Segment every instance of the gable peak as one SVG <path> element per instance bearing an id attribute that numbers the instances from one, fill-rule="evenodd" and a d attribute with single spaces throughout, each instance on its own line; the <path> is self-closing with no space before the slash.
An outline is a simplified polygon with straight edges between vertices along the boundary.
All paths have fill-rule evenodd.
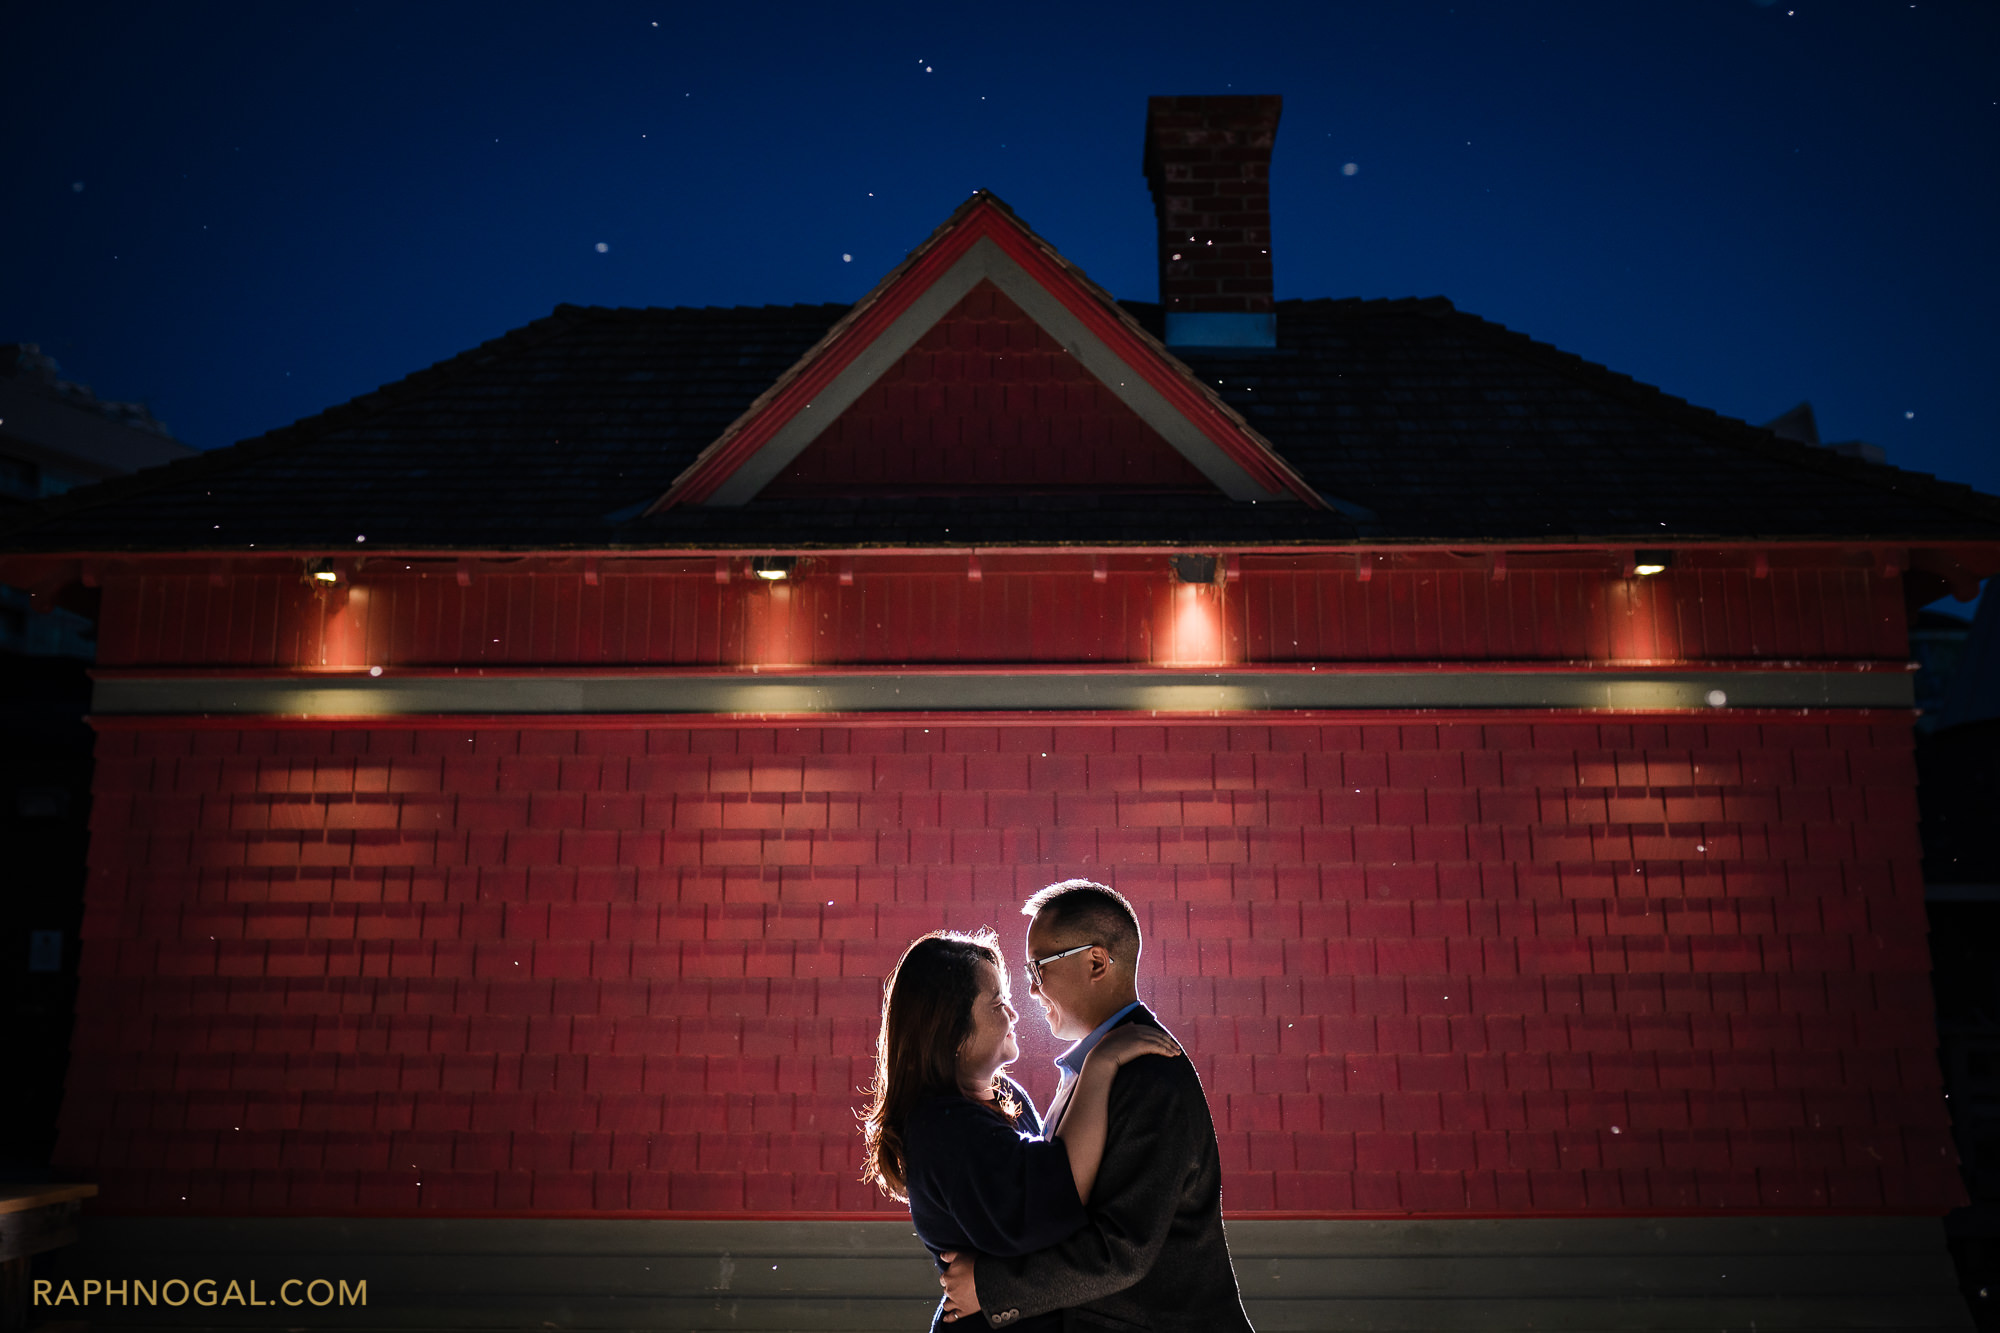
<path id="1" fill-rule="evenodd" d="M 791 470 L 802 454 L 976 290 L 985 287 L 996 292 L 1147 428 L 1196 475 L 1234 501 L 1297 501 L 1323 508 L 1323 501 L 1259 434 L 1099 288 L 1024 224 L 996 195 L 980 190 L 966 201 L 695 459 L 651 510 L 685 504 L 730 507 L 748 503 Z"/>

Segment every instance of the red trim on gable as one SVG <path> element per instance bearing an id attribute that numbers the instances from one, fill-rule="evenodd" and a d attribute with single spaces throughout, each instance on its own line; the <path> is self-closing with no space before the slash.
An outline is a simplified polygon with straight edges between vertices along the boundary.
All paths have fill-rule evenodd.
<path id="1" fill-rule="evenodd" d="M 1235 412 L 1083 275 L 1032 232 L 993 195 L 983 191 L 968 201 L 765 393 L 689 466 L 649 512 L 707 499 L 831 383 L 981 239 L 989 239 L 1263 488 L 1292 496 L 1316 508 L 1327 507 L 1314 490 Z"/>

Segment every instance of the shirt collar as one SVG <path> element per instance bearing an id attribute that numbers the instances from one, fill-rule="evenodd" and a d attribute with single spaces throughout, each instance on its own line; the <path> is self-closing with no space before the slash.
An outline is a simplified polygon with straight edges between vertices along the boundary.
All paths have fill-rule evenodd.
<path id="1" fill-rule="evenodd" d="M 1071 1078 L 1079 1076 L 1084 1063 L 1089 1054 L 1109 1031 L 1140 1006 L 1140 1002 L 1135 1000 L 1107 1018 L 1089 1033 L 1056 1057 L 1053 1062 Z"/>

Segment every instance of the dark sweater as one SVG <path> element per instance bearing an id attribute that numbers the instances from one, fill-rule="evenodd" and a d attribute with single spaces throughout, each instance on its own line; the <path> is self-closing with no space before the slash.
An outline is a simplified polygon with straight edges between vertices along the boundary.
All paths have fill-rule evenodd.
<path id="1" fill-rule="evenodd" d="M 935 1258 L 948 1251 L 1019 1257 L 1056 1244 L 1083 1226 L 1085 1218 L 1063 1144 L 1043 1139 L 1040 1118 L 1026 1092 L 1010 1081 L 1006 1082 L 1023 1113 L 1014 1125 L 996 1112 L 957 1094 L 935 1097 L 913 1109 L 903 1130 L 907 1190 L 915 1231 Z M 933 1328 L 978 1327 L 977 1319 L 944 1326 L 934 1317 Z M 1040 1329 L 1040 1321 L 1021 1321 L 1016 1329 Z M 1047 1322 L 1050 1329 L 1060 1328 L 1060 1315 Z"/>

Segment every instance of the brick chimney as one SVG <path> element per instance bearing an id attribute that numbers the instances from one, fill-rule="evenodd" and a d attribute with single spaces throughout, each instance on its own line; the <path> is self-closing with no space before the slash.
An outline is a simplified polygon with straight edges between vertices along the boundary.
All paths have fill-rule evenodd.
<path id="1" fill-rule="evenodd" d="M 1269 219 L 1269 164 L 1283 99 L 1277 95 L 1151 97 L 1148 106 L 1144 168 L 1155 202 L 1159 228 L 1160 294 L 1168 346 L 1275 347 L 1276 339 Z"/>

